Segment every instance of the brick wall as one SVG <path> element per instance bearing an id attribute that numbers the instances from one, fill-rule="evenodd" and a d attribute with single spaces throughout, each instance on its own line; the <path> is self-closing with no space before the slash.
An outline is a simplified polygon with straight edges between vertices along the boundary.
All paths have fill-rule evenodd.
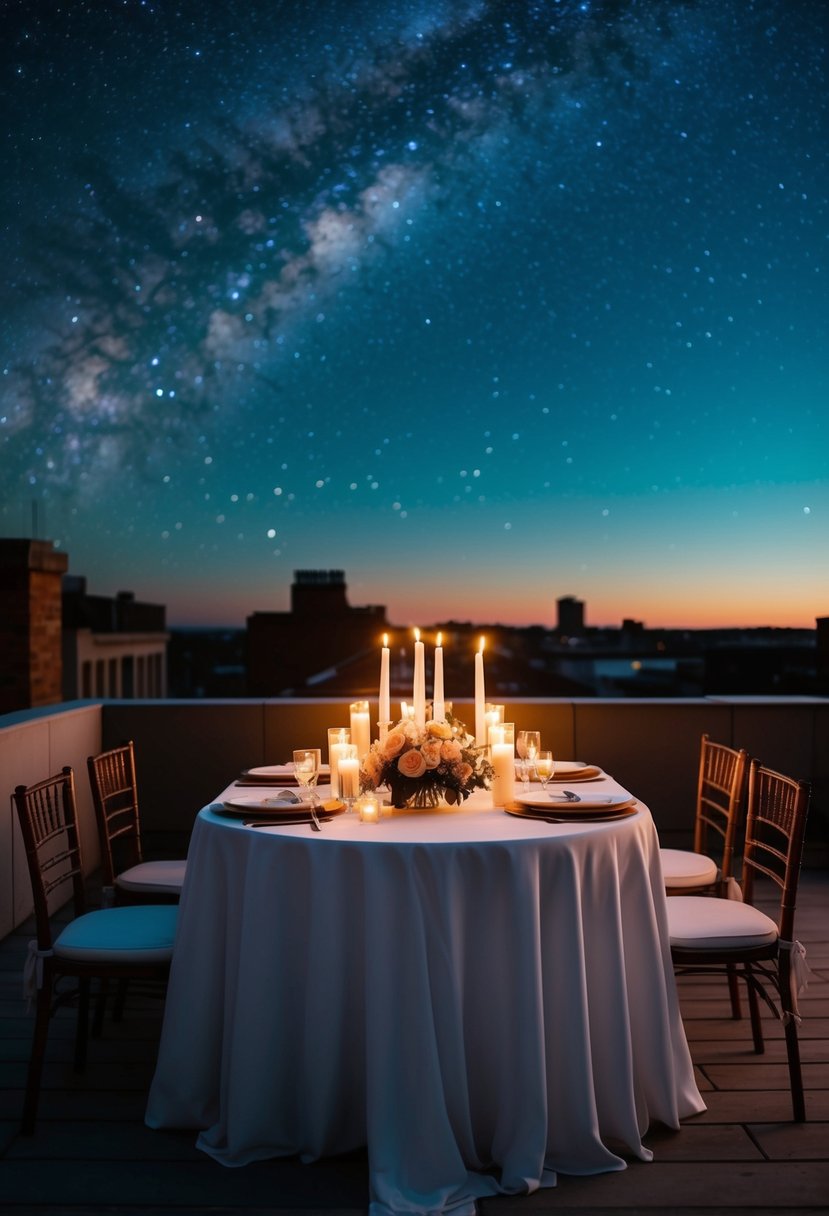
<path id="1" fill-rule="evenodd" d="M 62 576 L 68 565 L 67 555 L 56 552 L 51 542 L 22 539 L 0 539 L 0 713 L 57 703 L 62 700 L 61 613 Z"/>

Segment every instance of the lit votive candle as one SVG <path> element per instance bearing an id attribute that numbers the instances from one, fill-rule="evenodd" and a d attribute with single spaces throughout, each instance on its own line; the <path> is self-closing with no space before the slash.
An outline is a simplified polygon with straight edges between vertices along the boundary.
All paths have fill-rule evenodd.
<path id="1" fill-rule="evenodd" d="M 361 796 L 357 801 L 356 805 L 361 823 L 378 824 L 380 819 L 380 803 L 378 797 L 374 794 L 368 793 Z"/>

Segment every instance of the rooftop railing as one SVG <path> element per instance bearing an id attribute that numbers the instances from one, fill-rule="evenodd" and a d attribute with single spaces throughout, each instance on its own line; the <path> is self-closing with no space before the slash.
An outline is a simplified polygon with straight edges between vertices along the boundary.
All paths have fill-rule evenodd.
<path id="1" fill-rule="evenodd" d="M 86 773 L 86 756 L 133 738 L 136 746 L 142 827 L 151 854 L 181 855 L 198 811 L 246 767 L 284 761 L 298 745 L 327 749 L 327 727 L 349 725 L 347 700 L 279 699 L 274 700 L 140 700 L 72 702 L 0 717 L 0 781 L 4 795 L 0 810 L 0 937 L 7 935 L 31 913 L 29 880 L 9 796 L 17 784 L 31 784 L 69 765 L 75 767 L 86 867 L 91 874 L 99 865 L 99 852 Z M 734 747 L 744 747 L 766 765 L 813 783 L 813 798 L 807 835 L 807 865 L 829 865 L 829 699 L 814 697 L 722 697 L 690 699 L 528 699 L 509 702 L 508 717 L 518 729 L 537 729 L 556 756 L 600 764 L 651 808 L 663 845 L 690 844 L 701 733 Z M 471 702 L 455 701 L 455 714 L 468 723 L 475 720 Z"/>

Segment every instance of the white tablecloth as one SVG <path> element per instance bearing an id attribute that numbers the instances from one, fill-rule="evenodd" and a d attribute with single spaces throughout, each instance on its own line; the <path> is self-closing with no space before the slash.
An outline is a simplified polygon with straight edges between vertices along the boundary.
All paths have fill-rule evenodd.
<path id="1" fill-rule="evenodd" d="M 452 813 L 409 813 L 370 826 L 343 815 L 313 834 L 306 825 L 255 829 L 204 808 L 193 832 L 157 1067 L 149 1098 L 146 1123 L 154 1127 L 201 1129 L 197 1145 L 223 1164 L 236 1166 L 267 1157 L 298 1155 L 307 1161 L 368 1146 L 372 1216 L 409 1213 L 475 1213 L 475 1197 L 529 1191 L 554 1184 L 556 1171 L 579 1175 L 625 1168 L 624 1154 L 648 1161 L 641 1137 L 653 1120 L 676 1128 L 681 1118 L 703 1110 L 681 1022 L 666 937 L 665 906 L 656 834 L 648 808 L 615 822 L 557 825 L 508 817 L 482 791 Z M 595 789 L 619 790 L 609 779 Z"/>

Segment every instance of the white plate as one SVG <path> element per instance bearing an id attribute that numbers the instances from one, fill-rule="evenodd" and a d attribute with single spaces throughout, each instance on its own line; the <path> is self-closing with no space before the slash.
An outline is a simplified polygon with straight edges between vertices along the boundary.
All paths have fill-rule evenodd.
<path id="1" fill-rule="evenodd" d="M 581 796 L 579 801 L 570 801 L 554 790 L 546 794 L 534 792 L 516 795 L 515 802 L 520 805 L 535 809 L 541 809 L 557 816 L 571 813 L 576 816 L 581 812 L 590 811 L 614 811 L 629 807 L 635 803 L 635 799 L 627 793 L 589 796 Z"/>
<path id="2" fill-rule="evenodd" d="M 233 814 L 243 814 L 251 816 L 264 815 L 276 818 L 283 814 L 288 817 L 304 814 L 310 815 L 311 801 L 301 801 L 293 802 L 275 797 L 267 799 L 239 797 L 235 798 L 225 799 L 222 805 L 224 809 Z"/>
<path id="3" fill-rule="evenodd" d="M 553 779 L 586 779 L 601 776 L 602 772 L 598 766 L 586 764 L 580 761 L 574 761 L 556 760 Z"/>
<path id="4" fill-rule="evenodd" d="M 295 769 L 293 763 L 289 764 L 255 767 L 246 770 L 246 776 L 266 779 L 277 778 L 295 778 Z M 322 775 L 330 775 L 330 767 L 326 764 L 322 764 L 318 772 Z"/>

